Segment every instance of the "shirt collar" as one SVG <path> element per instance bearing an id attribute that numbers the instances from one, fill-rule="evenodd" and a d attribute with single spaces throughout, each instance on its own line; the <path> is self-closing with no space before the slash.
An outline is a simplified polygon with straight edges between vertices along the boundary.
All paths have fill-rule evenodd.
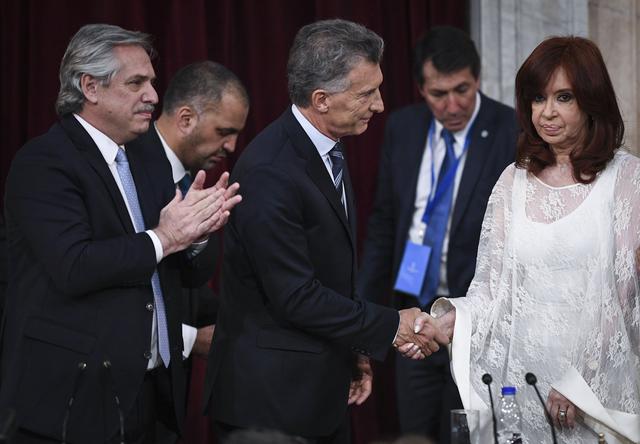
<path id="1" fill-rule="evenodd" d="M 120 146 L 107 136 L 84 119 L 79 115 L 74 113 L 73 115 L 87 132 L 97 146 L 103 157 L 108 165 L 112 165 L 114 162 Z"/>
<path id="2" fill-rule="evenodd" d="M 294 116 L 300 124 L 305 132 L 309 137 L 317 150 L 321 157 L 327 156 L 329 152 L 335 146 L 336 142 L 323 134 L 301 113 L 297 106 L 293 104 L 291 108 Z"/>
<path id="3" fill-rule="evenodd" d="M 157 123 L 154 121 L 154 129 L 158 135 L 164 149 L 166 156 L 170 163 L 172 171 L 172 176 L 174 184 L 178 183 L 187 173 L 187 171 L 182 163 L 170 146 L 167 143 L 160 132 L 157 127 Z"/>
<path id="4" fill-rule="evenodd" d="M 453 133 L 456 143 L 456 149 L 463 149 L 465 142 L 466 137 L 474 122 L 478 114 L 481 103 L 481 97 L 479 93 L 480 92 L 476 92 L 476 98 L 475 107 L 471 117 L 468 122 L 466 126 L 461 130 Z M 435 125 L 433 139 L 434 147 L 440 142 L 441 134 L 443 127 L 442 123 L 435 118 Z"/>

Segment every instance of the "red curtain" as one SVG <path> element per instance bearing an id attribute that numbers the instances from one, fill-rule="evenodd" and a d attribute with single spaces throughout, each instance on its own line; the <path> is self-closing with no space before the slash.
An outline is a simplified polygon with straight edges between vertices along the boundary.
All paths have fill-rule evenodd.
<path id="1" fill-rule="evenodd" d="M 244 146 L 263 128 L 282 113 L 289 102 L 286 87 L 286 62 L 290 45 L 297 30 L 303 25 L 316 20 L 339 17 L 359 22 L 379 33 L 384 38 L 386 46 L 382 69 L 385 76 L 382 91 L 386 111 L 380 116 L 375 117 L 364 135 L 346 141 L 350 169 L 358 203 L 359 241 L 361 245 L 375 190 L 379 149 L 387 112 L 420 99 L 411 74 L 411 51 L 417 39 L 434 25 L 446 24 L 468 29 L 468 0 L 462 0 L 95 0 L 0 0 L 0 121 L 2 126 L 0 160 L 0 195 L 4 196 L 4 183 L 13 154 L 29 139 L 46 131 L 55 119 L 54 105 L 58 89 L 58 70 L 60 61 L 71 36 L 85 23 L 105 22 L 153 34 L 158 55 L 155 61 L 158 94 L 162 95 L 168 80 L 183 65 L 205 59 L 218 61 L 234 71 L 246 85 L 251 98 L 251 107 L 245 131 L 240 138 L 237 151 L 223 167 L 230 168 Z M 392 353 L 386 362 L 375 366 L 374 394 L 366 404 L 353 410 L 353 442 L 364 443 L 383 437 L 392 437 L 397 431 L 392 373 Z M 189 413 L 190 434 L 184 439 L 190 443 L 207 442 L 207 428 L 200 421 L 194 398 Z M 195 376 L 202 374 L 202 362 L 197 362 L 194 371 Z M 192 395 L 198 398 L 199 385 L 192 386 Z"/>

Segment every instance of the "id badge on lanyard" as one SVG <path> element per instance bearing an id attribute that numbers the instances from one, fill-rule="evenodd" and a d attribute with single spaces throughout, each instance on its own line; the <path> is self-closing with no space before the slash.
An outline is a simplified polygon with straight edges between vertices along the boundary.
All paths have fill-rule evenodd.
<path id="1" fill-rule="evenodd" d="M 428 245 L 414 243 L 408 240 L 406 245 L 394 287 L 394 290 L 416 296 L 420 296 L 431 255 L 432 248 Z M 421 220 L 428 226 L 430 220 L 435 208 L 449 187 L 453 185 L 460 161 L 468 149 L 473 127 L 468 130 L 463 149 L 460 155 L 456 157 L 450 168 L 444 172 L 445 176 L 438 182 L 437 187 L 431 194 Z M 433 144 L 433 137 L 435 130 L 435 120 L 432 120 L 428 135 L 428 146 L 431 151 L 431 191 L 436 183 L 434 162 L 435 156 L 435 148 Z"/>

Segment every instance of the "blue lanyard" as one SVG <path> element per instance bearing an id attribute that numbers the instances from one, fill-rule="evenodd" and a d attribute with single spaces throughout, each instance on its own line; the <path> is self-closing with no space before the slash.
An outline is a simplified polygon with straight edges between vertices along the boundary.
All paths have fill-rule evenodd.
<path id="1" fill-rule="evenodd" d="M 433 142 L 433 137 L 435 130 L 435 118 L 431 123 L 428 138 L 428 145 L 431 151 L 431 195 L 422 218 L 422 222 L 428 225 L 436 206 L 449 188 L 453 184 L 460 161 L 469 148 L 473 127 L 473 123 L 467 133 L 463 149 L 460 156 L 456 157 L 452 165 L 446 172 L 444 177 L 438 183 L 435 191 L 433 193 L 435 181 L 435 150 Z"/>

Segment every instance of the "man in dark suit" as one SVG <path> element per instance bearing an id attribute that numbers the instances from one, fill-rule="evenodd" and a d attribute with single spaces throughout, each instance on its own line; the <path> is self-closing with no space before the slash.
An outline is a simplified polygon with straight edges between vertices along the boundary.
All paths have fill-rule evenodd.
<path id="1" fill-rule="evenodd" d="M 419 307 L 426 311 L 438 296 L 460 297 L 465 295 L 473 276 L 482 221 L 490 193 L 501 172 L 514 158 L 517 131 L 514 110 L 479 93 L 480 60 L 473 42 L 465 33 L 454 28 L 441 27 L 434 29 L 419 42 L 415 50 L 415 73 L 424 103 L 409 106 L 392 113 L 388 120 L 382 149 L 375 207 L 368 225 L 367 241 L 357 288 L 360 293 L 378 302 L 386 301 L 393 288 L 392 305 L 398 308 Z M 463 408 L 451 376 L 447 352 L 443 349 L 424 361 L 396 360 L 398 412 L 402 432 L 426 435 L 444 443 L 449 442 L 449 413 L 452 408 Z M 413 282 L 405 280 L 407 275 L 417 277 Z"/>
<path id="2" fill-rule="evenodd" d="M 167 187 L 177 187 L 184 191 L 188 189 L 192 179 L 199 170 L 209 170 L 235 150 L 238 135 L 245 125 L 249 106 L 249 97 L 241 81 L 225 67 L 212 61 L 204 61 L 185 66 L 176 73 L 169 83 L 163 98 L 162 114 L 146 133 L 130 142 L 127 147 L 144 154 L 148 166 L 152 160 L 157 163 L 157 170 L 163 173 L 155 180 L 165 180 Z M 185 368 L 187 375 L 192 374 L 192 355 L 207 358 L 214 330 L 219 300 L 207 284 L 194 288 L 184 288 L 181 297 L 183 313 L 182 330 L 184 346 Z M 188 379 L 187 395 L 193 382 L 201 390 L 203 381 Z M 197 412 L 201 412 L 201 405 L 191 405 Z M 162 442 L 173 442 L 176 438 L 168 437 Z M 215 236 L 208 241 L 218 243 Z"/>
<path id="3" fill-rule="evenodd" d="M 231 208 L 241 199 L 233 195 L 238 186 L 203 188 L 205 172 L 199 172 L 184 200 L 171 184 L 163 187 L 155 162 L 148 163 L 135 149 L 124 149 L 124 144 L 147 131 L 157 96 L 152 84 L 155 77 L 151 62 L 149 36 L 110 25 L 85 25 L 71 40 L 60 67 L 61 86 L 56 106 L 60 119 L 47 133 L 29 142 L 16 154 L 7 181 L 5 207 L 10 260 L 1 366 L 0 407 L 15 408 L 19 427 L 17 443 L 67 442 L 72 443 L 153 442 L 157 418 L 181 424 L 184 414 L 184 375 L 181 363 L 183 346 L 180 330 L 181 301 L 176 296 L 183 285 L 200 285 L 210 278 L 216 245 L 192 245 L 197 240 L 201 241 L 226 222 Z"/>
<path id="4" fill-rule="evenodd" d="M 414 356 L 437 349 L 434 338 L 445 344 L 447 340 L 430 319 L 415 308 L 399 312 L 364 301 L 355 291 L 356 256 L 354 195 L 339 141 L 343 137 L 364 133 L 372 116 L 384 110 L 379 88 L 383 77 L 379 66 L 383 45 L 382 38 L 362 26 L 343 20 L 328 20 L 307 25 L 297 33 L 288 60 L 289 95 L 294 104 L 250 143 L 235 166 L 232 178 L 241 183 L 243 197 L 225 230 L 221 302 L 209 363 L 204 399 L 216 401 L 210 412 L 219 438 L 238 428 L 258 427 L 278 430 L 319 442 L 349 442 L 347 404 L 364 402 L 371 389 L 371 373 L 368 358 L 383 359 L 392 343 Z M 413 333 L 416 318 L 426 326 L 421 334 Z"/>
<path id="5" fill-rule="evenodd" d="M 212 61 L 204 61 L 185 66 L 176 73 L 169 83 L 163 99 L 162 114 L 146 133 L 127 144 L 130 148 L 144 153 L 147 164 L 154 158 L 163 174 L 161 178 L 168 182 L 164 185 L 186 191 L 199 170 L 209 170 L 234 151 L 239 133 L 244 128 L 249 108 L 249 97 L 241 81 L 225 67 Z M 184 314 L 183 337 L 185 344 L 185 358 L 192 350 L 197 354 L 207 357 L 213 332 L 218 303 L 207 285 L 196 288 L 186 288 L 183 303 Z"/>

